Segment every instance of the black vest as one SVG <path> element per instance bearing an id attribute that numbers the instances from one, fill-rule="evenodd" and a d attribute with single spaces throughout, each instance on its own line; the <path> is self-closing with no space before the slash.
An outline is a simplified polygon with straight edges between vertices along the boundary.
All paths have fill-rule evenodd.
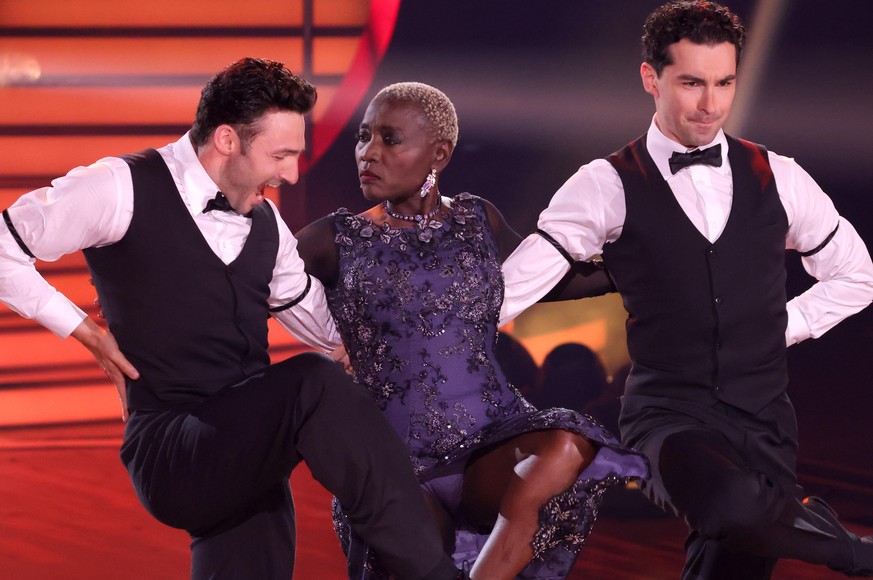
<path id="1" fill-rule="evenodd" d="M 105 318 L 122 352 L 139 371 L 142 378 L 126 382 L 130 409 L 165 409 L 195 402 L 269 364 L 267 330 L 269 286 L 278 253 L 278 229 L 276 217 L 268 204 L 256 206 L 252 213 L 252 226 L 240 256 L 226 266 L 208 245 L 185 206 L 163 159 L 154 149 L 123 157 L 131 169 L 134 195 L 133 216 L 128 232 L 117 243 L 84 251 Z"/>
<path id="2" fill-rule="evenodd" d="M 643 395 L 704 402 L 719 400 L 753 413 L 783 393 L 787 385 L 785 332 L 787 323 L 785 280 L 785 241 L 788 225 L 764 147 L 728 137 L 728 152 L 733 178 L 733 195 L 730 214 L 721 236 L 711 244 L 688 219 L 647 151 L 644 136 L 607 158 L 621 177 L 628 212 L 619 239 L 603 248 L 604 263 L 613 277 L 628 313 L 627 338 L 633 369 L 626 386 L 626 395 Z"/>

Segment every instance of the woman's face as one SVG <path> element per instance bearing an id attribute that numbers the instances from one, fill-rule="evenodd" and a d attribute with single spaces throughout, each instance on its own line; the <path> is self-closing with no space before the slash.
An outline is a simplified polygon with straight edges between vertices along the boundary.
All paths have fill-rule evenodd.
<path id="1" fill-rule="evenodd" d="M 428 174 L 441 157 L 439 143 L 432 135 L 424 115 L 410 104 L 389 102 L 383 99 L 378 99 L 371 102 L 359 127 L 355 152 L 361 188 L 366 199 L 377 202 L 388 200 L 395 206 L 411 198 L 416 197 Z"/>

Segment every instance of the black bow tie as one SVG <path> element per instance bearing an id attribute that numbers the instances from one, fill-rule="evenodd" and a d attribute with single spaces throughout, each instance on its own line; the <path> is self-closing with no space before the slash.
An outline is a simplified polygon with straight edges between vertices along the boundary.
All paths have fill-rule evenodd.
<path id="1" fill-rule="evenodd" d="M 235 211 L 223 193 L 219 191 L 214 198 L 208 201 L 203 211 L 205 213 L 214 210 L 230 212 L 234 212 Z"/>
<path id="2" fill-rule="evenodd" d="M 672 175 L 676 173 L 681 169 L 688 166 L 696 164 L 704 164 L 718 167 L 722 165 L 721 145 L 720 144 L 704 149 L 699 149 L 686 153 L 674 152 L 668 161 Z"/>

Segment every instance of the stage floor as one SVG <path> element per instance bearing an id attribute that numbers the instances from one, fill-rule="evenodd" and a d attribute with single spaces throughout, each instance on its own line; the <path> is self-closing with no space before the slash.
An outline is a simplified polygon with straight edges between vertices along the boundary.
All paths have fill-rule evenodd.
<path id="1" fill-rule="evenodd" d="M 0 580 L 108 580 L 185 579 L 189 573 L 188 536 L 182 531 L 168 528 L 154 521 L 138 503 L 117 455 L 122 429 L 120 423 L 99 422 L 93 424 L 39 428 L 0 428 Z M 622 490 L 608 495 L 604 510 L 570 578 L 596 580 L 649 580 L 677 578 L 682 562 L 683 525 L 676 519 L 658 515 L 638 493 Z M 329 520 L 330 495 L 315 482 L 304 465 L 297 469 L 291 478 L 297 512 L 299 546 L 295 578 L 324 580 L 345 579 L 343 559 Z M 779 563 L 774 578 L 788 580 L 826 580 L 844 577 L 823 568 L 785 560 Z M 853 530 L 871 534 L 871 529 L 853 525 Z"/>

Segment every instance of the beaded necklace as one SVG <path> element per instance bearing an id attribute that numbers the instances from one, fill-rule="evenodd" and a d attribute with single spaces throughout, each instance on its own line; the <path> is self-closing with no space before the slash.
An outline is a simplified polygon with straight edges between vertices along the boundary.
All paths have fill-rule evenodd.
<path id="1" fill-rule="evenodd" d="M 405 221 L 416 222 L 421 227 L 425 227 L 430 220 L 442 209 L 442 202 L 438 203 L 433 209 L 425 214 L 408 215 L 395 212 L 389 208 L 387 199 L 381 203 L 385 212 L 389 217 Z"/>

